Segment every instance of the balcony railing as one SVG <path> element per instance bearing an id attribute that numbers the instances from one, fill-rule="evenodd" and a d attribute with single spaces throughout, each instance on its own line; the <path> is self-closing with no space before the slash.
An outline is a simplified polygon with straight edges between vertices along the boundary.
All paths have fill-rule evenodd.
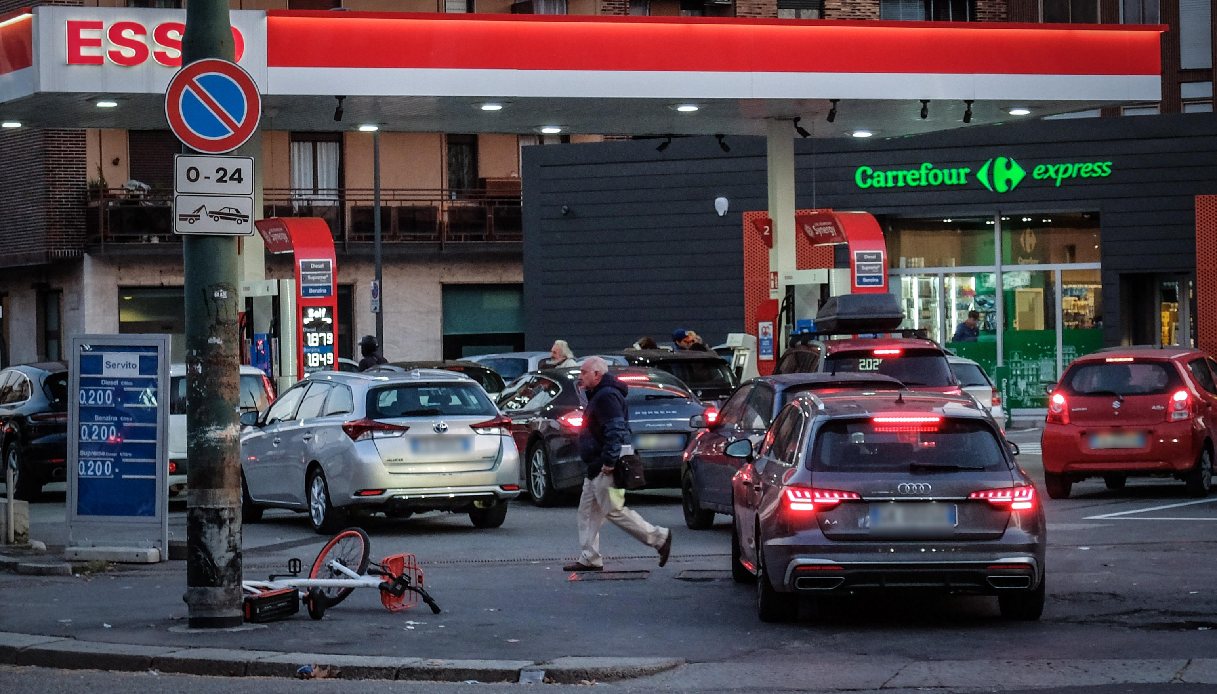
<path id="1" fill-rule="evenodd" d="M 485 187 L 474 189 L 381 189 L 381 232 L 383 244 L 445 247 L 477 244 L 518 245 L 523 238 L 519 179 L 483 179 Z M 173 232 L 171 189 L 130 190 L 122 189 L 90 189 L 87 222 L 88 245 L 95 247 L 111 244 L 176 243 L 181 238 Z M 374 189 L 346 188 L 315 193 L 292 189 L 263 189 L 263 217 L 322 217 L 330 225 L 337 246 L 351 251 L 374 242 Z"/>

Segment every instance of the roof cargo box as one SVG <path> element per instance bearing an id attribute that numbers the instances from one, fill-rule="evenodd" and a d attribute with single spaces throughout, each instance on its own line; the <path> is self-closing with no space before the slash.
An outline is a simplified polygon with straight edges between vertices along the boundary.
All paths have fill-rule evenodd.
<path id="1" fill-rule="evenodd" d="M 903 320 L 904 316 L 896 296 L 890 293 L 848 294 L 829 298 L 816 314 L 815 331 L 821 333 L 854 334 L 891 331 L 897 329 Z"/>

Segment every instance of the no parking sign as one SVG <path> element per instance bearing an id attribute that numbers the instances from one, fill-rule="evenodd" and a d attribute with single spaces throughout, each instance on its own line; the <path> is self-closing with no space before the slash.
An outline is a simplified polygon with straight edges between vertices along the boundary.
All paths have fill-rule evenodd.
<path id="1" fill-rule="evenodd" d="M 245 70 L 231 62 L 219 59 L 209 58 L 190 63 L 176 73 L 167 87 L 165 107 L 168 124 L 180 141 L 193 150 L 207 154 L 221 154 L 232 151 L 246 142 L 257 129 L 260 119 L 260 95 L 253 79 Z"/>

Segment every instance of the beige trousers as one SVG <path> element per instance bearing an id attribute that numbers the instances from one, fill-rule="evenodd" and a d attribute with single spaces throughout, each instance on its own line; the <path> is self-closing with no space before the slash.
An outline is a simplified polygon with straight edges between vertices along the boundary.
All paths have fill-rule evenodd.
<path id="1" fill-rule="evenodd" d="M 668 529 L 650 524 L 636 512 L 624 506 L 625 490 L 612 486 L 612 476 L 600 474 L 595 479 L 584 479 L 578 510 L 578 529 L 581 548 L 580 563 L 591 566 L 603 566 L 603 559 L 599 550 L 599 532 L 605 521 L 610 521 L 636 539 L 656 549 L 662 545 L 668 534 Z"/>

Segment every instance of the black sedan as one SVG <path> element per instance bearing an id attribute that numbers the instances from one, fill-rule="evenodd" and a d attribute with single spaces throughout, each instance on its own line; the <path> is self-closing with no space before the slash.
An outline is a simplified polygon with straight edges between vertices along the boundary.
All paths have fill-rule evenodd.
<path id="1" fill-rule="evenodd" d="M 746 438 L 755 440 L 764 434 L 778 412 L 798 394 L 813 391 L 829 392 L 846 388 L 874 390 L 900 388 L 902 383 L 890 377 L 874 374 L 857 374 L 797 373 L 756 378 L 743 384 L 725 404 L 714 422 L 696 435 L 685 452 L 681 473 L 682 503 L 686 525 L 691 529 L 707 529 L 711 527 L 716 513 L 732 514 L 731 480 L 742 464 L 740 459 L 726 455 L 724 449 L 733 441 Z"/>
<path id="2" fill-rule="evenodd" d="M 546 506 L 556 503 L 562 495 L 581 489 L 586 469 L 579 456 L 577 440 L 583 424 L 585 400 L 577 385 L 579 369 L 567 368 L 527 373 L 511 383 L 498 399 L 499 408 L 512 420 L 511 429 L 521 456 L 524 485 L 537 505 Z M 679 380 L 661 370 L 635 367 L 610 367 L 610 372 L 628 385 L 627 405 L 635 452 L 643 459 L 649 486 L 671 485 L 677 482 L 683 451 L 694 430 L 694 417 L 699 421 L 712 412 Z"/>
<path id="3" fill-rule="evenodd" d="M 446 360 L 444 361 L 399 361 L 377 366 L 369 370 L 404 371 L 415 369 L 440 369 L 463 374 L 477 381 L 493 400 L 503 391 L 505 385 L 501 376 L 493 370 L 475 362 L 460 360 Z"/>
<path id="4" fill-rule="evenodd" d="M 721 404 L 732 392 L 738 384 L 728 362 L 714 352 L 693 350 L 673 351 L 662 349 L 627 349 L 619 352 L 600 355 L 610 363 L 618 364 L 623 362 L 632 366 L 655 368 L 666 372 L 679 379 L 701 400 L 708 403 Z"/>
<path id="5" fill-rule="evenodd" d="M 66 481 L 68 370 L 65 362 L 57 361 L 13 366 L 0 371 L 0 445 L 5 463 L 16 471 L 15 494 L 16 499 L 31 500 L 38 498 L 45 483 Z"/>

